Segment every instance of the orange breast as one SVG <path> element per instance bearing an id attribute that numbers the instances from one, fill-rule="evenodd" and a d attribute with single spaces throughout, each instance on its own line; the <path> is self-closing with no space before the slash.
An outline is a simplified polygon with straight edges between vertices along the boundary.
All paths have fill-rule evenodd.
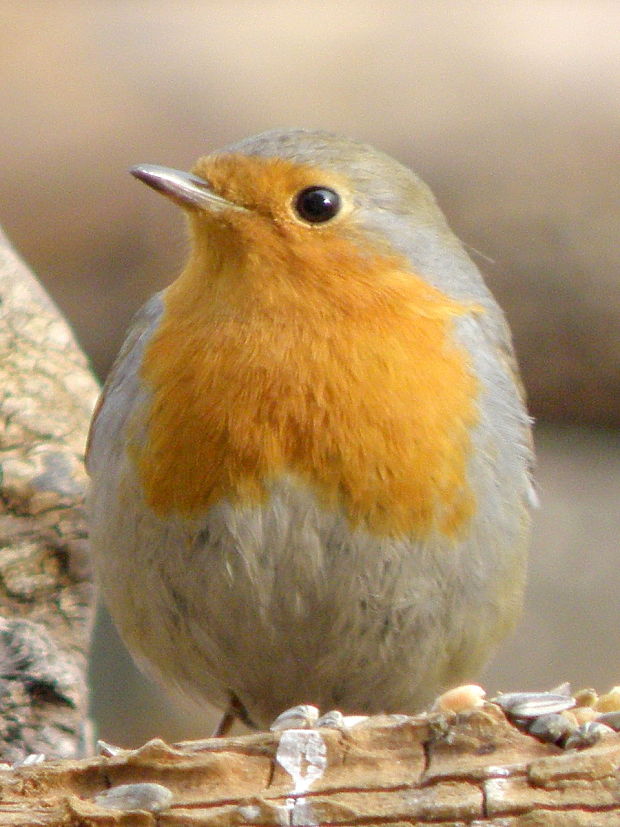
<path id="1" fill-rule="evenodd" d="M 453 318 L 471 310 L 446 297 L 415 274 L 404 272 L 397 258 L 380 255 L 360 259 L 349 240 L 334 237 L 329 260 L 305 273 L 301 254 L 298 268 L 283 278 L 277 256 L 250 260 L 251 271 L 239 273 L 239 258 L 227 284 L 225 274 L 212 279 L 203 269 L 217 264 L 195 258 L 167 292 L 162 323 L 146 349 L 141 377 L 152 391 L 146 442 L 132 447 L 149 504 L 159 515 L 197 516 L 222 499 L 248 504 L 263 503 L 268 496 L 269 481 L 290 472 L 309 485 L 325 508 L 343 510 L 350 523 L 379 535 L 423 537 L 434 529 L 454 538 L 466 524 L 475 503 L 465 475 L 472 428 L 476 421 L 477 382 L 471 372 L 467 353 L 453 340 Z"/>

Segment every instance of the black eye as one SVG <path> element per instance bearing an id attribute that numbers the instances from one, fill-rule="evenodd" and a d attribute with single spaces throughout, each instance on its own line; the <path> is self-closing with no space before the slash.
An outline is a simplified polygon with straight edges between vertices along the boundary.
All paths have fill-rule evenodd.
<path id="1" fill-rule="evenodd" d="M 320 223 L 328 221 L 338 213 L 341 203 L 338 193 L 328 187 L 313 186 L 303 190 L 295 197 L 294 206 L 297 213 L 303 220 L 312 223 Z"/>

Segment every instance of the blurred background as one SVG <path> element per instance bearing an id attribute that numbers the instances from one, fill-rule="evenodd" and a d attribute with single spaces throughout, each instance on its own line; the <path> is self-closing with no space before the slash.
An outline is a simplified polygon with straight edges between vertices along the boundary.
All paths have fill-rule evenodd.
<path id="1" fill-rule="evenodd" d="M 371 142 L 414 168 L 433 188 L 455 231 L 466 243 L 510 319 L 537 429 L 541 505 L 534 528 L 528 597 L 523 621 L 483 678 L 489 691 L 548 688 L 564 680 L 603 691 L 620 682 L 620 243 L 620 4 L 615 0 L 382 0 L 314 0 L 225 0 L 125 2 L 8 0 L 0 1 L 0 223 L 71 322 L 99 377 L 104 378 L 133 313 L 150 294 L 173 280 L 182 262 L 186 244 L 180 212 L 127 175 L 128 166 L 142 161 L 187 169 L 199 156 L 246 135 L 277 126 L 320 127 Z M 159 693 L 135 673 L 105 620 L 96 629 L 92 700 L 102 738 L 121 744 L 137 743 L 157 734 L 169 739 L 207 734 L 210 716 L 168 708 Z"/>

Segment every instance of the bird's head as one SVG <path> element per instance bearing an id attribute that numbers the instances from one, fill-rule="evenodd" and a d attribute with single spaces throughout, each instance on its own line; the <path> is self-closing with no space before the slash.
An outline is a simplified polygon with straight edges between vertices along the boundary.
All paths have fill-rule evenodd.
<path id="1" fill-rule="evenodd" d="M 197 287 L 222 283 L 230 302 L 239 292 L 252 300 L 281 301 L 289 294 L 307 301 L 312 293 L 322 301 L 353 304 L 398 284 L 403 274 L 418 273 L 447 295 L 459 299 L 484 299 L 486 292 L 476 271 L 447 226 L 430 190 L 415 174 L 395 160 L 369 146 L 325 133 L 300 130 L 275 130 L 234 144 L 222 151 L 200 158 L 190 173 L 158 166 L 138 165 L 131 170 L 135 176 L 179 204 L 188 213 L 192 249 L 185 277 Z M 463 267 L 467 272 L 467 296 L 460 289 Z"/>

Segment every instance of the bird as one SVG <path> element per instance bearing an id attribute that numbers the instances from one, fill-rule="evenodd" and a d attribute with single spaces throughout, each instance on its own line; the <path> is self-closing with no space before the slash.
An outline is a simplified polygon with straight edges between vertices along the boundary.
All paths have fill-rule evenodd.
<path id="1" fill-rule="evenodd" d="M 200 157 L 190 172 L 145 163 L 131 168 L 131 174 L 181 207 L 187 218 L 190 251 L 179 276 L 139 311 L 106 382 L 92 420 L 87 449 L 90 490 L 90 543 L 99 587 L 121 635 L 138 665 L 173 693 L 185 696 L 200 710 L 208 702 L 223 711 L 219 735 L 236 719 L 253 728 L 265 728 L 284 710 L 303 703 L 354 714 L 417 713 L 442 690 L 478 675 L 493 649 L 514 626 L 522 604 L 534 490 L 532 430 L 508 325 L 479 271 L 449 227 L 431 191 L 412 170 L 370 145 L 319 130 L 273 129 Z"/>

